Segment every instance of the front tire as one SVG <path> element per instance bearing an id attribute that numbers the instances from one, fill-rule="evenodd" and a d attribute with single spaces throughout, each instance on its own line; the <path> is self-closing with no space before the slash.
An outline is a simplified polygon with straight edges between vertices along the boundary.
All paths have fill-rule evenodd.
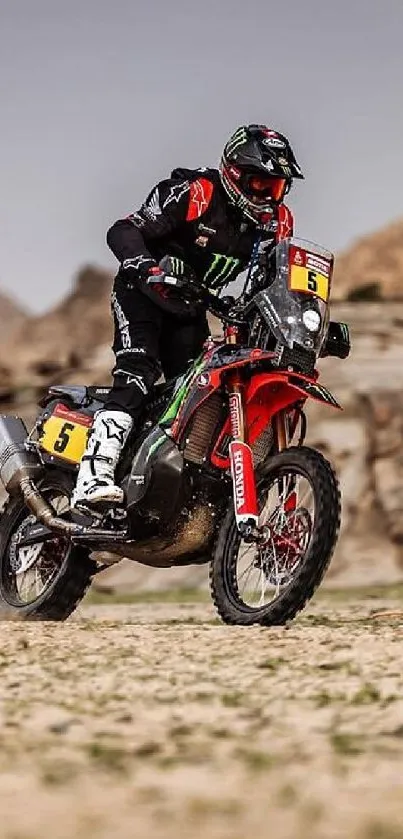
<path id="1" fill-rule="evenodd" d="M 66 537 L 55 534 L 55 538 L 40 545 L 31 546 L 31 555 L 27 555 L 22 562 L 13 538 L 35 519 L 25 505 L 21 496 L 13 496 L 8 499 L 0 517 L 0 619 L 58 621 L 64 621 L 75 609 L 86 593 L 96 569 L 96 565 L 89 557 L 89 549 L 72 544 Z M 74 482 L 73 475 L 54 471 L 46 474 L 39 487 L 59 516 L 67 513 Z"/>
<path id="2" fill-rule="evenodd" d="M 258 491 L 260 507 L 259 526 L 267 535 L 267 541 L 261 546 L 244 544 L 236 525 L 232 502 L 221 526 L 210 570 L 210 585 L 213 601 L 222 620 L 229 624 L 252 625 L 282 625 L 291 620 L 302 610 L 321 582 L 330 562 L 338 537 L 341 510 L 340 493 L 336 476 L 330 464 L 319 452 L 308 447 L 292 447 L 269 459 L 258 470 Z M 273 512 L 266 513 L 267 502 L 275 494 L 279 500 Z M 313 498 L 313 510 L 307 501 L 307 485 Z M 275 588 L 274 597 L 264 602 L 271 588 Z M 256 577 L 257 596 L 253 596 L 253 581 Z M 302 483 L 305 488 L 304 497 L 298 492 Z M 246 563 L 245 571 L 240 571 L 242 560 Z"/>

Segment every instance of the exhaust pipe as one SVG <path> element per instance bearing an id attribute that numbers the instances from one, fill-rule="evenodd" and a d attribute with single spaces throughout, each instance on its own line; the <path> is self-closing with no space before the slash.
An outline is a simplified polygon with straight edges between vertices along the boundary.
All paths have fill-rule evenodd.
<path id="1" fill-rule="evenodd" d="M 27 430 L 24 423 L 20 418 L 6 415 L 0 415 L 0 479 L 8 493 L 12 495 L 21 492 L 26 505 L 39 521 L 47 527 L 70 538 L 77 537 L 85 538 L 90 536 L 92 541 L 102 538 L 108 541 L 115 542 L 118 537 L 109 531 L 88 527 L 72 522 L 67 521 L 57 516 L 35 484 L 35 480 L 44 469 L 37 453 L 27 447 Z M 119 534 L 119 541 L 121 541 L 123 534 Z"/>

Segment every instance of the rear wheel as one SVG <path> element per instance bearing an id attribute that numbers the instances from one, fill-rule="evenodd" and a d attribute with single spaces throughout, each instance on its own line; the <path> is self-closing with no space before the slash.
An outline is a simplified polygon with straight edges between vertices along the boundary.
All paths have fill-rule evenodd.
<path id="1" fill-rule="evenodd" d="M 85 594 L 97 567 L 89 557 L 88 549 L 74 545 L 65 537 L 57 535 L 49 540 L 41 540 L 19 548 L 19 541 L 36 520 L 19 496 L 8 499 L 0 519 L 0 616 L 4 618 L 63 621 L 72 613 Z M 68 514 L 74 478 L 68 474 L 54 472 L 46 475 L 40 486 L 41 491 L 59 517 Z"/>
<path id="2" fill-rule="evenodd" d="M 260 543 L 245 543 L 236 526 L 233 504 L 229 509 L 222 525 L 210 571 L 210 581 L 213 600 L 222 619 L 227 623 L 249 625 L 253 624 L 280 625 L 292 619 L 305 605 L 321 582 L 330 562 L 337 539 L 340 523 L 340 494 L 335 473 L 330 465 L 320 453 L 307 447 L 293 447 L 268 460 L 260 469 L 258 478 Z"/>

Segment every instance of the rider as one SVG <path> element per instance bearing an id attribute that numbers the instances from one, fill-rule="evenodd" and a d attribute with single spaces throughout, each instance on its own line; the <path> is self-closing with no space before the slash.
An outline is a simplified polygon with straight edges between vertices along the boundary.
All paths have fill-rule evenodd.
<path id="1" fill-rule="evenodd" d="M 175 169 L 170 178 L 162 181 L 152 190 L 138 211 L 115 223 L 107 233 L 107 242 L 120 264 L 112 292 L 112 306 L 115 330 L 113 348 L 116 360 L 113 372 L 113 386 L 103 409 L 97 412 L 86 451 L 82 460 L 73 497 L 73 505 L 123 501 L 123 490 L 114 484 L 114 473 L 121 451 L 134 424 L 139 419 L 145 398 L 162 372 L 167 379 L 180 375 L 200 352 L 208 333 L 206 311 L 173 294 L 168 284 L 164 284 L 165 273 L 158 263 L 168 254 L 175 259 L 176 272 L 186 276 L 187 265 L 194 272 L 199 283 L 216 292 L 222 289 L 247 267 L 258 241 L 268 250 L 280 240 L 293 235 L 293 215 L 283 201 L 295 178 L 304 178 L 286 136 L 263 125 L 252 124 L 237 129 L 226 144 L 219 168 Z"/>

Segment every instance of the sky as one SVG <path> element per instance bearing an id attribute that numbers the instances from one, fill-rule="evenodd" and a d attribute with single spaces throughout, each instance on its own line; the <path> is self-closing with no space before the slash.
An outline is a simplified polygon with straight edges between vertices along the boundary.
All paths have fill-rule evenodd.
<path id="1" fill-rule="evenodd" d="M 77 270 L 88 262 L 111 268 L 117 265 L 105 242 L 106 231 L 114 221 L 137 208 L 153 185 L 177 166 L 217 165 L 225 141 L 237 126 L 250 122 L 265 123 L 288 135 L 307 180 L 295 184 L 289 202 L 296 215 L 296 233 L 338 252 L 358 237 L 402 215 L 403 177 L 402 148 L 403 124 L 403 0 L 250 0 L 29 0 L 0 0 L 0 289 L 10 292 L 34 311 L 45 311 L 67 293 Z"/>

